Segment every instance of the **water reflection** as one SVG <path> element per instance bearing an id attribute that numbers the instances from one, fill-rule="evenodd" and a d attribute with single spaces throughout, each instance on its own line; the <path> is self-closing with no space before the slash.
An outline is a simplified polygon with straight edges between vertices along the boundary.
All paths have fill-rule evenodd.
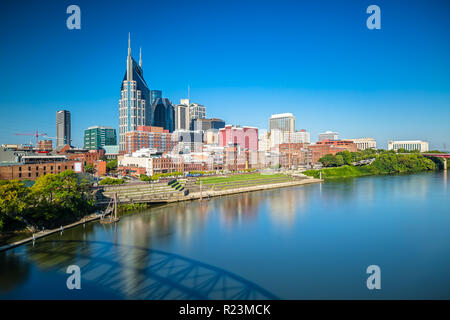
<path id="1" fill-rule="evenodd" d="M 29 276 L 30 266 L 29 264 L 24 262 L 19 255 L 18 257 L 14 251 L 9 253 L 5 252 L 0 252 L 0 293 L 5 293 L 11 291 L 21 284 L 27 280 Z"/>
<path id="2" fill-rule="evenodd" d="M 121 294 L 123 298 L 132 299 L 277 299 L 279 298 L 259 286 L 241 277 L 220 268 L 178 255 L 159 250 L 95 241 L 86 242 L 82 241 L 54 240 L 56 241 L 41 241 L 38 246 L 29 252 L 29 259 L 36 264 L 63 274 L 69 264 L 76 264 L 80 266 L 82 274 L 82 281 L 91 283 Z M 10 268 L 18 265 L 12 253 L 3 261 L 2 266 Z M 12 286 L 4 286 L 4 290 L 11 290 Z M 19 271 L 23 273 L 27 270 L 21 267 Z"/>
<path id="3" fill-rule="evenodd" d="M 167 299 L 172 298 L 210 298 L 269 297 L 273 293 L 284 298 L 370 298 L 364 287 L 365 267 L 375 261 L 389 268 L 391 291 L 385 289 L 379 297 L 388 298 L 422 297 L 432 296 L 449 298 L 448 271 L 450 267 L 450 217 L 447 213 L 450 199 L 447 188 L 447 172 L 389 177 L 368 177 L 242 194 L 157 206 L 121 218 L 119 223 L 111 225 L 91 223 L 36 241 L 35 245 L 22 246 L 0 254 L 0 297 L 23 297 L 19 293 L 27 292 L 31 298 L 42 298 L 40 288 L 49 284 L 48 291 L 69 299 L 65 292 L 60 293 L 55 288 L 65 288 L 65 268 L 72 263 L 81 266 L 86 285 L 91 285 L 91 290 L 83 290 L 81 298 L 104 298 L 111 294 L 119 298 Z M 414 267 L 405 272 L 405 265 Z"/>

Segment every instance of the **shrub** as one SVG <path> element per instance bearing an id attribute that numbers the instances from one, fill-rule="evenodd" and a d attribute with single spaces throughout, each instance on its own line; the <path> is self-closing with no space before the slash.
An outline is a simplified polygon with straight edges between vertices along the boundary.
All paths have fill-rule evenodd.
<path id="1" fill-rule="evenodd" d="M 107 177 L 103 179 L 99 182 L 99 185 L 110 185 L 123 184 L 124 182 L 124 180 L 122 179 L 118 179 Z"/>

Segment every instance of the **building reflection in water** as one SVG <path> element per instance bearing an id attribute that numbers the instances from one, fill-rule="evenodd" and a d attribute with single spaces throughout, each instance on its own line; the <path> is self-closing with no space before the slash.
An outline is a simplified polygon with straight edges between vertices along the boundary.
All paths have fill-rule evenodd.
<path id="1" fill-rule="evenodd" d="M 237 225 L 242 225 L 242 223 L 246 223 L 257 220 L 258 214 L 258 209 L 261 201 L 263 201 L 265 197 L 257 192 L 249 192 L 251 193 L 246 193 L 228 196 L 225 201 L 221 198 L 218 198 L 209 200 L 212 204 L 214 210 L 220 212 L 220 220 L 222 225 L 227 228 Z"/>
<path id="2" fill-rule="evenodd" d="M 307 210 L 308 193 L 310 192 L 311 188 L 299 187 L 301 188 L 285 188 L 274 190 L 269 193 L 268 204 L 271 220 L 275 225 L 285 227 L 292 227 L 294 223 L 297 214 L 306 214 Z"/>

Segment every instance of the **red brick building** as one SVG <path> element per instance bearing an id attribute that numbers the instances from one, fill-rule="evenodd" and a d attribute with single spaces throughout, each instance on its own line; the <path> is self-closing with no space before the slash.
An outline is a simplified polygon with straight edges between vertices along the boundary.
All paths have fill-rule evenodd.
<path id="1" fill-rule="evenodd" d="M 136 131 L 129 132 L 125 134 L 125 153 L 132 153 L 140 149 L 145 148 L 153 148 L 162 153 L 172 151 L 175 143 L 172 140 L 172 134 L 167 130 L 161 127 L 147 126 L 138 126 Z"/>
<path id="2" fill-rule="evenodd" d="M 307 144 L 301 143 L 284 143 L 279 145 L 279 151 L 280 157 L 279 162 L 282 167 L 290 168 L 291 167 L 296 167 L 300 165 L 304 165 L 312 163 L 312 157 L 311 150 L 306 147 Z"/>
<path id="3" fill-rule="evenodd" d="M 175 172 L 203 171 L 207 170 L 207 162 L 185 162 L 180 158 L 158 157 L 150 157 L 149 160 L 149 168 L 144 167 L 142 164 L 124 165 L 119 165 L 118 168 L 120 170 L 125 174 L 132 174 L 136 175 Z"/>
<path id="4" fill-rule="evenodd" d="M 95 175 L 99 177 L 105 175 L 107 171 L 106 162 L 107 161 L 103 161 L 99 160 L 101 161 L 95 161 L 94 163 L 94 167 Z"/>
<path id="5" fill-rule="evenodd" d="M 75 170 L 75 163 L 80 161 L 62 161 L 58 160 L 53 162 L 33 163 L 21 163 L 5 165 L 0 165 L 0 180 L 34 180 L 41 176 L 49 173 L 56 174 L 60 173 L 67 170 Z"/>
<path id="6" fill-rule="evenodd" d="M 93 164 L 97 161 L 98 161 L 104 156 L 105 152 L 102 148 L 97 150 L 90 150 L 75 151 L 71 150 L 65 153 L 68 159 L 73 160 L 77 160 L 81 162 L 83 162 L 84 165 Z"/>
<path id="7" fill-rule="evenodd" d="M 312 151 L 312 162 L 317 163 L 320 158 L 328 154 L 334 155 L 337 153 L 345 151 L 357 152 L 357 145 L 353 141 L 345 140 L 324 140 L 322 141 L 318 141 L 315 145 L 311 145 L 307 147 Z"/>

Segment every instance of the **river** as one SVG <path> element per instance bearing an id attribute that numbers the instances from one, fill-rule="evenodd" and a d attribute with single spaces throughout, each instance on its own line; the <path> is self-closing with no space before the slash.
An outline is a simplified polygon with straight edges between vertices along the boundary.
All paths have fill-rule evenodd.
<path id="1" fill-rule="evenodd" d="M 209 200 L 177 203 L 150 208 L 124 217 L 115 225 L 106 225 L 95 222 L 74 228 L 0 254 L 0 299 L 270 299 L 450 299 L 450 189 L 447 184 L 449 173 L 433 172 L 410 175 L 366 177 L 213 198 Z M 79 265 L 81 273 L 81 290 L 69 290 L 66 285 L 68 265 Z M 370 264 L 380 266 L 381 289 L 369 290 L 365 284 L 369 275 L 365 271 Z"/>

